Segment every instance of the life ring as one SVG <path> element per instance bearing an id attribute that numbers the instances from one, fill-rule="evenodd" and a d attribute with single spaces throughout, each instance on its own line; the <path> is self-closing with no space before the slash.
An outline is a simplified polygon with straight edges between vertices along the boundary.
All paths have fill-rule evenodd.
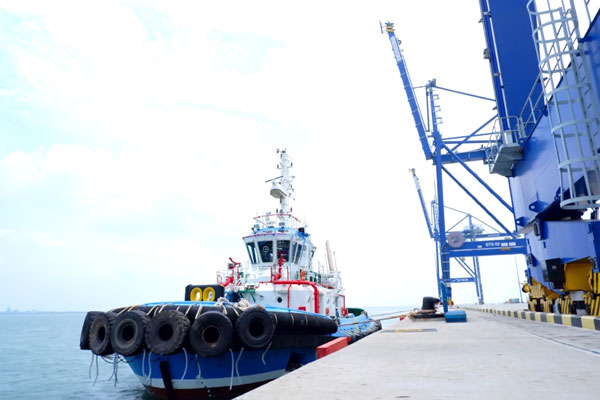
<path id="1" fill-rule="evenodd" d="M 231 344 L 233 333 L 233 327 L 229 318 L 220 312 L 214 311 L 208 311 L 196 318 L 191 328 L 189 338 L 191 347 L 194 352 L 203 357 L 217 356 L 223 353 L 229 349 Z"/>
<path id="2" fill-rule="evenodd" d="M 201 301 L 203 298 L 203 292 L 202 288 L 198 287 L 195 287 L 191 290 L 190 295 L 190 301 Z"/>
<path id="3" fill-rule="evenodd" d="M 145 341 L 147 346 L 153 353 L 161 355 L 168 355 L 177 352 L 181 347 L 189 329 L 190 323 L 188 319 L 182 312 L 175 310 L 166 310 L 155 315 L 148 326 L 145 333 Z"/>
<path id="4" fill-rule="evenodd" d="M 110 340 L 110 335 L 115 317 L 114 313 L 100 313 L 93 321 L 90 328 L 89 341 L 90 348 L 94 354 L 102 356 L 114 353 Z"/>
<path id="5" fill-rule="evenodd" d="M 91 311 L 86 314 L 82 328 L 80 338 L 80 350 L 90 350 L 90 342 L 89 340 L 90 328 L 94 319 L 103 312 Z"/>
<path id="6" fill-rule="evenodd" d="M 127 356 L 141 352 L 146 328 L 150 322 L 150 318 L 143 312 L 138 310 L 126 312 L 117 316 L 114 323 L 110 338 L 112 346 L 115 352 Z"/>
<path id="7" fill-rule="evenodd" d="M 216 299 L 216 292 L 214 288 L 209 286 L 210 287 L 206 287 L 202 293 L 202 300 L 205 301 L 215 301 Z"/>
<path id="8" fill-rule="evenodd" d="M 255 349 L 259 349 L 268 345 L 272 338 L 274 333 L 274 325 L 273 321 L 267 312 L 260 308 L 253 307 L 248 309 L 241 314 L 236 321 L 235 326 L 236 334 L 244 347 Z"/>
<path id="9" fill-rule="evenodd" d="M 305 280 L 306 278 L 306 270 L 300 270 L 300 280 Z"/>

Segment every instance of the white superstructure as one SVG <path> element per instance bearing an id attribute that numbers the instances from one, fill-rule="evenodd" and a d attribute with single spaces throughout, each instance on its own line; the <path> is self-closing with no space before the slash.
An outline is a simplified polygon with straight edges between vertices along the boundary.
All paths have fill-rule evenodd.
<path id="1" fill-rule="evenodd" d="M 249 257 L 249 262 L 245 264 L 231 262 L 227 270 L 218 272 L 218 282 L 225 287 L 226 296 L 233 301 L 245 299 L 252 303 L 285 307 L 339 317 L 347 314 L 344 293 L 339 272 L 334 264 L 328 244 L 328 263 L 327 268 L 314 260 L 316 248 L 313 244 L 304 224 L 291 214 L 292 209 L 290 203 L 294 199 L 293 178 L 290 174 L 291 162 L 286 150 L 278 151 L 281 160 L 278 165 L 281 175 L 266 182 L 271 182 L 270 194 L 279 200 L 280 204 L 275 213 L 268 212 L 264 215 L 254 217 L 255 223 L 252 234 L 243 238 Z"/>

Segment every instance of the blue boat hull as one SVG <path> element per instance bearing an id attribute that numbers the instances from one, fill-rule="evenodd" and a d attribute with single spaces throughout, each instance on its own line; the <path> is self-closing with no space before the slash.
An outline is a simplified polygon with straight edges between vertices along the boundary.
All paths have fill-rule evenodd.
<path id="1" fill-rule="evenodd" d="M 159 355 L 150 351 L 148 346 L 144 346 L 142 352 L 124 358 L 142 385 L 151 393 L 166 399 L 171 391 L 179 399 L 224 398 L 233 398 L 317 359 L 317 347 L 337 338 L 347 337 L 350 344 L 380 329 L 380 323 L 371 319 L 365 314 L 340 318 L 335 322 L 329 317 L 323 315 L 280 307 L 266 306 L 265 311 L 272 314 L 276 328 L 269 344 L 259 349 L 244 348 L 241 342 L 235 339 L 227 350 L 218 355 L 204 357 L 192 352 L 189 343 L 185 342 L 177 353 L 166 355 Z M 164 309 L 180 310 L 181 315 L 197 316 L 204 310 L 212 310 L 216 308 L 215 302 L 195 302 L 186 301 L 152 303 L 136 306 L 148 315 L 154 312 L 160 313 Z M 323 333 L 324 321 L 328 331 L 334 333 Z M 312 328 L 307 325 L 310 321 L 315 324 Z"/>
<path id="2" fill-rule="evenodd" d="M 177 399 L 194 398 L 231 398 L 243 393 L 281 376 L 293 369 L 306 364 L 316 359 L 315 348 L 294 349 L 240 350 L 235 351 L 231 350 L 216 357 L 203 358 L 193 354 L 181 352 L 176 354 L 165 356 L 152 355 L 148 353 L 127 357 L 129 365 L 136 376 L 149 392 L 164 398 L 167 397 L 160 364 L 167 363 L 173 389 L 177 392 Z"/>

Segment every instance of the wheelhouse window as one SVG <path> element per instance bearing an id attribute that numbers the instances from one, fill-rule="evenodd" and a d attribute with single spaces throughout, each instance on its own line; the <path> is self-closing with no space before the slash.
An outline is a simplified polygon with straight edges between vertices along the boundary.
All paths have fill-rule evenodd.
<path id="1" fill-rule="evenodd" d="M 258 241 L 258 246 L 262 262 L 272 262 L 273 260 L 273 242 L 271 241 L 260 241 L 259 243 Z"/>
<path id="2" fill-rule="evenodd" d="M 294 260 L 293 262 L 297 264 L 299 260 L 303 249 L 303 245 L 301 244 L 299 244 L 296 249 L 295 255 L 294 256 Z"/>
<path id="3" fill-rule="evenodd" d="M 256 248 L 254 242 L 250 242 L 246 243 L 246 244 L 251 263 L 253 264 L 257 264 L 258 262 L 258 260 Z"/>
<path id="4" fill-rule="evenodd" d="M 287 262 L 290 260 L 290 241 L 288 240 L 278 240 L 277 243 L 277 258 L 279 261 L 280 257 L 283 257 L 284 261 Z"/>

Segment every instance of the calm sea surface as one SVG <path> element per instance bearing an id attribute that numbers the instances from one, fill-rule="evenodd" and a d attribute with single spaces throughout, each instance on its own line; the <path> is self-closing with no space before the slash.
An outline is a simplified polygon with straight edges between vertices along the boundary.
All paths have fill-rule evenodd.
<path id="1" fill-rule="evenodd" d="M 121 362 L 118 367 L 118 384 L 114 386 L 114 378 L 109 381 L 114 367 L 100 358 L 98 363 L 99 371 L 95 386 L 93 382 L 96 377 L 96 367 L 94 363 L 90 373 L 91 352 L 79 350 L 79 337 L 85 313 L 26 313 L 10 314 L 0 313 L 0 399 L 135 399 L 152 400 L 156 398 L 146 393 L 127 365 Z M 370 315 L 376 315 L 407 308 L 397 307 L 372 307 L 367 309 Z M 384 327 L 396 322 L 397 319 L 382 321 Z"/>

